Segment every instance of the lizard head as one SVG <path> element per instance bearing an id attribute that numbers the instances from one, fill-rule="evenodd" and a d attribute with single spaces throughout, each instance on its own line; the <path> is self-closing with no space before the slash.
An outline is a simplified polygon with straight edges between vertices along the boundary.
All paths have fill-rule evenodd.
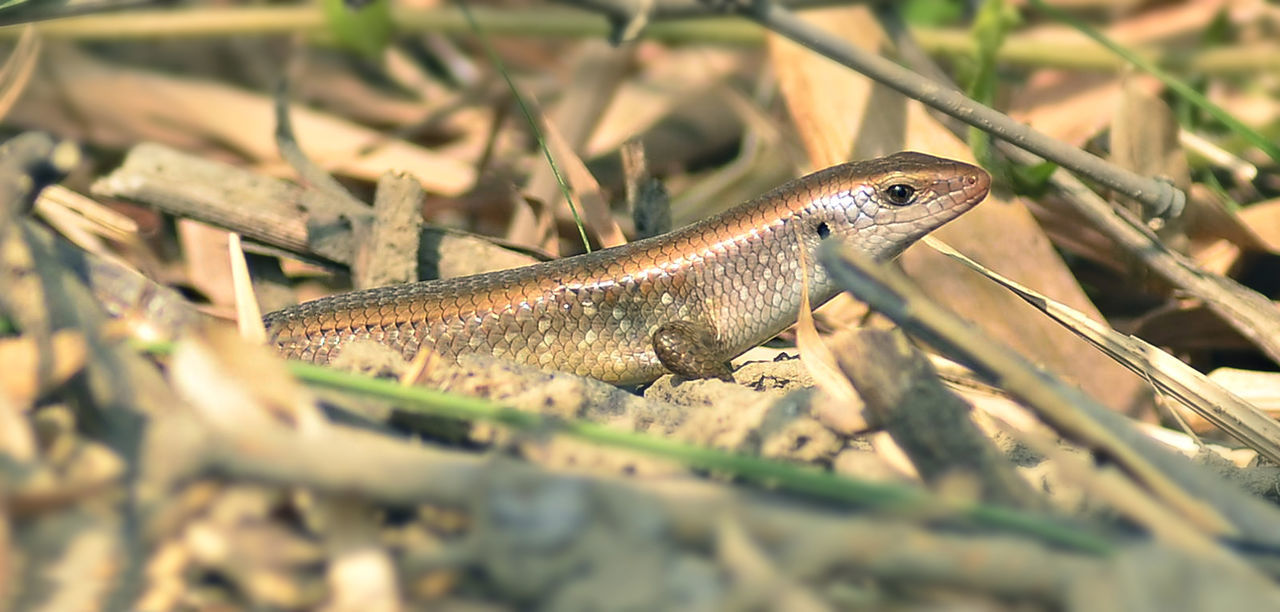
<path id="1" fill-rule="evenodd" d="M 801 181 L 809 190 L 807 221 L 823 239 L 829 235 L 848 241 L 878 260 L 892 259 L 924 235 L 954 219 L 984 199 L 990 187 L 990 175 L 977 166 L 915 152 L 903 152 L 872 160 L 842 164 L 811 174 Z"/>

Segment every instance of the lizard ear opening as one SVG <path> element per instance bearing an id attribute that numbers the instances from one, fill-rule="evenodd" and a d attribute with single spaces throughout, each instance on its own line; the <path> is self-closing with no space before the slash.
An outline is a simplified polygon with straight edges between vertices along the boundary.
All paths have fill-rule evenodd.
<path id="1" fill-rule="evenodd" d="M 826 239 L 830 234 L 830 228 L 826 222 L 819 222 L 815 228 L 815 230 L 820 239 Z"/>

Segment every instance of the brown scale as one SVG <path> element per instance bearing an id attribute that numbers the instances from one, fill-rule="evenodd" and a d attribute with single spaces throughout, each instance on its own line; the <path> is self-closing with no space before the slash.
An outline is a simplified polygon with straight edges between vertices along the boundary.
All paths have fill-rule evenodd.
<path id="1" fill-rule="evenodd" d="M 339 294 L 268 314 L 265 319 L 270 340 L 286 357 L 326 364 L 346 342 L 367 337 L 397 349 L 410 359 L 425 345 L 448 358 L 470 352 L 488 353 L 532 365 L 584 375 L 616 383 L 643 383 L 670 371 L 689 378 L 727 375 L 729 360 L 793 324 L 800 308 L 802 277 L 806 279 L 814 308 L 832 297 L 836 291 L 815 259 L 818 243 L 827 238 L 844 240 L 880 260 L 891 259 L 919 238 L 976 205 L 987 193 L 990 177 L 978 167 L 917 153 L 900 153 L 879 159 L 843 164 L 797 179 L 745 204 L 669 234 L 579 256 L 499 272 Z"/>

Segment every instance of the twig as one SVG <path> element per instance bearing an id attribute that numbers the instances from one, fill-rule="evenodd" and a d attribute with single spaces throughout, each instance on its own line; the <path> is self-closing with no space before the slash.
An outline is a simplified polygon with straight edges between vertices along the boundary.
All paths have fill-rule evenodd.
<path id="1" fill-rule="evenodd" d="M 997 346 L 959 318 L 923 295 L 904 275 L 833 242 L 820 252 L 821 260 L 838 285 L 934 347 L 993 382 L 1035 410 L 1039 416 L 1065 436 L 1106 455 L 1178 511 L 1212 535 L 1240 537 L 1269 546 L 1280 546 L 1280 513 L 1275 508 L 1222 481 L 1218 476 L 1159 446 L 1134 429 L 1123 417 L 1111 412 L 1075 388 L 1068 386 L 1006 348 Z"/>
<path id="2" fill-rule="evenodd" d="M 801 19 L 785 9 L 768 2 L 736 5 L 738 12 L 790 39 L 935 109 L 995 136 L 1013 145 L 1085 175 L 1141 204 L 1149 216 L 1177 216 L 1185 206 L 1185 194 L 1167 183 L 1140 176 L 1077 148 L 1056 140 L 1010 118 L 1004 114 L 970 99 L 958 90 L 925 78 L 881 56 L 859 49 L 836 36 Z"/>
<path id="3" fill-rule="evenodd" d="M 364 209 L 364 203 L 354 196 L 328 172 L 310 159 L 302 149 L 295 136 L 290 113 L 291 105 L 289 101 L 287 76 L 282 75 L 278 79 L 273 97 L 273 110 L 275 118 L 275 139 L 280 156 L 292 167 L 304 184 L 323 193 L 330 198 L 344 203 L 344 208 L 354 211 Z"/>
<path id="4" fill-rule="evenodd" d="M 459 5 L 468 24 L 480 43 L 494 68 L 504 79 L 543 155 L 559 189 L 571 212 L 585 250 L 590 253 L 591 247 L 571 192 L 555 157 L 545 142 L 543 134 L 543 120 L 546 116 L 540 111 L 535 114 L 536 103 L 528 98 L 517 85 L 482 27 L 471 12 L 470 5 L 466 0 L 460 0 Z M 508 225 L 507 237 L 516 242 L 550 250 L 556 252 L 552 229 L 551 216 L 545 212 L 536 216 L 528 205 L 517 206 Z"/>
<path id="5" fill-rule="evenodd" d="M 87 41 L 223 37 L 302 33 L 323 38 L 328 28 L 321 8 L 315 5 L 243 6 L 187 7 L 182 10 L 147 10 L 66 18 L 34 25 L 44 38 Z M 610 22 L 597 12 L 543 6 L 490 8 L 479 6 L 471 8 L 483 28 L 492 35 L 565 38 L 601 38 L 612 32 Z M 1280 52 L 1274 44 L 1260 43 L 1223 46 L 1203 49 L 1189 56 L 1168 45 L 1141 46 L 1138 51 L 1171 70 L 1214 75 L 1272 73 L 1280 71 Z M 997 52 L 997 61 L 1003 65 L 1114 72 L 1125 67 L 1121 59 L 1084 39 L 1044 41 L 1015 33 Z M 690 18 L 653 20 L 640 33 L 640 38 L 675 44 L 761 45 L 765 34 L 755 25 L 737 18 L 687 16 Z M 460 12 L 452 6 L 422 9 L 399 6 L 394 9 L 394 21 L 401 32 L 466 33 L 470 31 Z M 911 32 L 931 55 L 946 57 L 970 52 L 973 42 L 968 33 L 956 28 L 911 27 Z M 0 38 L 17 38 L 22 29 L 0 26 Z M 656 2 L 661 13 L 665 3 Z"/>
<path id="6" fill-rule="evenodd" d="M 372 212 L 365 206 L 356 207 L 348 201 L 220 163 L 208 161 L 158 144 L 142 143 L 131 150 L 121 167 L 94 183 L 90 192 L 99 197 L 119 198 L 155 207 L 165 212 L 211 224 L 296 254 L 350 264 L 354 251 L 353 225 L 366 222 Z"/>
<path id="7" fill-rule="evenodd" d="M 155 144 L 145 143 L 132 148 L 121 167 L 95 182 L 90 191 L 96 196 L 122 199 L 156 208 L 160 211 L 214 225 L 299 257 L 351 265 L 356 254 L 355 223 L 367 223 L 373 212 L 366 206 L 357 207 L 314 190 L 217 162 L 210 161 Z M 422 226 L 418 264 L 421 278 L 436 278 L 440 274 L 455 275 L 524 265 L 536 259 L 503 248 L 490 239 L 482 239 L 466 232 Z"/>
<path id="8" fill-rule="evenodd" d="M 1055 171 L 1049 178 L 1050 184 L 1059 191 L 1075 212 L 1124 250 L 1134 256 L 1169 283 L 1204 301 L 1213 311 L 1276 362 L 1280 364 L 1280 310 L 1267 298 L 1229 278 L 1202 270 L 1192 261 L 1167 247 L 1143 224 L 1126 209 L 1113 207 L 1095 193 L 1079 179 L 1067 172 Z M 917 69 L 945 84 L 949 80 L 941 70 L 920 52 L 912 38 L 899 36 L 896 42 Z M 997 141 L 997 148 L 1014 162 L 1028 165 L 1038 163 L 1036 156 L 1008 143 Z M 964 128 L 953 120 L 947 126 L 963 139 Z M 896 23 L 890 23 L 888 29 L 895 32 L 903 31 Z"/>
<path id="9" fill-rule="evenodd" d="M 124 345 L 110 341 L 102 329 L 107 317 L 77 277 L 57 257 L 59 239 L 40 225 L 19 215 L 42 187 L 75 163 L 76 155 L 67 156 L 65 147 L 42 134 L 26 134 L 9 142 L 0 152 L 0 260 L 0 315 L 16 323 L 21 330 L 41 343 L 41 366 L 54 355 L 49 344 L 52 330 L 74 330 L 83 336 L 89 354 L 79 388 L 87 400 L 74 402 L 81 408 L 77 419 L 84 425 L 98 428 L 102 439 L 128 465 L 127 478 L 136 477 L 144 415 L 158 414 L 177 402 L 152 365 Z M 104 601 L 83 604 L 106 609 L 129 608 L 122 603 L 133 599 L 145 559 L 134 547 L 140 540 L 135 523 L 115 523 L 98 515 L 85 521 L 111 540 L 117 562 L 105 575 L 93 579 L 92 596 L 101 596 Z M 38 585 L 57 567 L 67 567 L 68 559 L 32 559 L 22 570 L 30 574 L 18 578 L 19 583 Z M 118 506 L 136 514 L 136 500 L 125 495 Z M 106 557 L 92 561 L 98 568 Z M 68 529 L 54 530 L 67 535 Z"/>
<path id="10" fill-rule="evenodd" d="M 422 204 L 426 194 L 418 181 L 408 174 L 389 172 L 379 178 L 373 210 L 374 216 L 366 237 L 359 246 L 353 271 L 353 284 L 360 289 L 419 281 L 418 256 L 421 246 Z"/>
<path id="11" fill-rule="evenodd" d="M 155 437 L 184 441 L 186 467 L 168 476 L 184 480 L 203 472 L 290 487 L 305 486 L 317 492 L 358 498 L 398 506 L 436 505 L 479 512 L 495 499 L 518 492 L 521 500 L 545 491 L 586 497 L 570 505 L 607 498 L 614 507 L 653 508 L 656 514 L 645 514 L 644 521 L 660 520 L 675 539 L 702 549 L 716 544 L 722 523 L 732 517 L 763 545 L 780 547 L 786 565 L 803 577 L 826 575 L 827 568 L 855 566 L 875 577 L 893 580 L 916 580 L 993 592 L 1005 596 L 1060 602 L 1072 589 L 1094 584 L 1099 559 L 1051 549 L 1039 544 L 1007 537 L 958 536 L 883 517 L 862 517 L 799 505 L 776 494 L 687 479 L 644 480 L 560 474 L 525 465 L 452 450 L 444 450 L 336 426 L 315 437 L 284 429 L 212 430 L 188 417 L 171 415 L 162 420 Z"/>
<path id="12" fill-rule="evenodd" d="M 943 385 L 931 363 L 900 334 L 878 329 L 864 329 L 852 334 L 838 336 L 832 346 L 841 370 L 854 385 L 867 407 L 909 457 L 924 481 L 935 485 L 945 478 L 960 475 L 977 481 L 981 487 L 980 499 L 1022 508 L 1045 509 L 1046 503 L 1032 491 L 1007 460 L 969 418 L 970 405 Z"/>
<path id="13" fill-rule="evenodd" d="M 901 512 L 910 509 L 926 512 L 943 511 L 982 525 L 1014 530 L 1087 551 L 1099 551 L 1108 548 L 1095 537 L 1041 516 L 990 505 L 962 505 L 950 508 L 920 489 L 857 481 L 809 468 L 694 446 L 653 436 L 641 435 L 582 421 L 555 421 L 479 399 L 455 396 L 427 389 L 407 387 L 381 380 L 348 374 L 309 364 L 295 363 L 290 366 L 296 376 L 311 384 L 396 400 L 431 415 L 454 418 L 487 420 L 521 430 L 552 431 L 600 444 L 650 454 L 694 467 L 724 471 L 758 482 L 766 482 L 795 492 L 847 503 L 865 504 Z"/>
<path id="14" fill-rule="evenodd" d="M 1242 443 L 1276 463 L 1280 463 L 1280 425 L 1265 413 L 1177 358 L 1139 338 L 1120 333 L 1088 318 L 1081 313 L 985 268 L 945 246 L 934 244 L 938 250 L 1005 287 L 1025 301 L 1134 372 L 1151 380 L 1156 387 Z"/>

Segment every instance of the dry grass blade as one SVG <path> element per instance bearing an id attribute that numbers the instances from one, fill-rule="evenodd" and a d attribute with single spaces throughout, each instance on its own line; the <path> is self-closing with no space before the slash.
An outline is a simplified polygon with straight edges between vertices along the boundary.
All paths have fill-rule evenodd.
<path id="1" fill-rule="evenodd" d="M 1151 380 L 1158 388 L 1244 444 L 1280 464 L 1280 426 L 1266 414 L 1172 355 L 1138 338 L 1120 333 L 1085 316 L 1081 313 L 986 268 L 938 241 L 926 238 L 926 242 L 938 250 L 1005 287 L 1133 371 Z"/>
<path id="2" fill-rule="evenodd" d="M 790 117 L 807 153 L 808 160 L 816 169 L 845 161 L 851 157 L 868 157 L 900 148 L 901 132 L 894 129 L 902 126 L 892 117 L 898 105 L 885 104 L 885 88 L 836 64 L 800 45 L 777 34 L 769 33 L 768 39 L 771 61 L 778 73 L 779 85 Z M 872 52 L 884 42 L 883 32 L 875 25 L 866 7 L 838 7 L 805 13 L 805 19 L 830 31 L 851 33 L 845 39 L 850 43 Z"/>
<path id="3" fill-rule="evenodd" d="M 843 431 L 862 431 L 868 428 L 866 419 L 855 407 L 861 406 L 862 402 L 848 378 L 843 375 L 835 357 L 819 335 L 814 322 L 809 298 L 808 277 L 802 271 L 802 291 L 796 330 L 796 342 L 801 362 L 817 384 L 836 400 L 834 410 L 828 412 L 826 416 L 834 426 Z M 801 261 L 801 271 L 808 270 L 807 264 Z M 804 259 L 804 249 L 798 249 L 797 253 Z"/>
<path id="4" fill-rule="evenodd" d="M 247 262 L 244 255 L 239 234 L 231 233 L 228 236 L 228 252 L 235 299 L 238 325 L 241 337 L 247 341 L 260 344 L 266 342 L 266 335 L 262 320 L 262 314 L 255 297 Z"/>
<path id="5" fill-rule="evenodd" d="M 31 132 L 0 149 L 0 608 L 163 610 L 214 605 L 230 609 L 687 609 L 988 609 L 1047 610 L 1280 609 L 1279 429 L 1255 411 L 1280 405 L 1280 373 L 1248 371 L 1219 390 L 1164 353 L 1106 328 L 1110 323 L 1191 364 L 1254 367 L 1280 340 L 1273 327 L 1280 263 L 1279 176 L 1250 147 L 1192 113 L 1156 113 L 1161 85 L 1085 48 L 1082 34 L 1047 39 L 1052 23 L 997 21 L 998 2 L 834 3 L 830 0 L 553 0 L 552 4 L 393 9 L 397 30 L 379 58 L 361 61 L 327 43 L 323 7 L 198 9 L 112 15 L 0 28 L 0 120 Z M 555 283 L 509 283 L 523 273 L 451 281 L 405 292 L 347 295 L 323 304 L 360 303 L 361 315 L 309 316 L 302 329 L 261 345 L 261 312 L 341 292 L 491 272 L 667 232 L 733 208 L 814 169 L 901 151 L 987 165 L 996 191 L 932 235 L 1054 301 L 981 277 L 938 250 L 914 246 L 883 266 L 902 271 L 921 292 L 892 284 L 889 306 L 842 295 L 812 314 L 807 303 L 784 336 L 734 359 L 733 379 L 694 380 L 668 374 L 634 388 L 508 362 L 506 356 L 557 357 L 562 344 L 539 314 L 567 304 L 576 349 L 611 365 L 632 343 L 647 358 L 651 297 L 728 335 L 786 321 L 721 316 L 741 304 L 796 303 L 841 277 L 833 265 L 785 280 L 795 295 L 767 294 L 767 282 L 705 257 L 677 275 L 629 248 L 551 263 Z M 1066 7 L 1178 71 L 1248 125 L 1277 125 L 1280 106 L 1268 86 L 1280 61 L 1266 0 L 1131 1 L 1105 12 L 1095 0 Z M 951 108 L 1004 143 L 1004 118 L 950 86 L 975 75 L 972 99 L 994 101 L 1055 138 L 1081 168 L 1081 150 L 1129 157 L 1128 171 L 1091 181 L 1087 193 L 1006 190 L 1012 171 L 928 109 Z M 1153 232 L 1096 193 L 1156 193 L 1153 174 L 1188 182 L 1187 217 Z M 659 183 L 671 193 L 668 223 L 627 219 L 611 202 Z M 823 264 L 807 230 L 801 242 L 753 242 L 746 259 L 770 258 L 778 245 L 802 266 Z M 1124 417 L 1151 414 L 1160 402 L 1211 434 L 1203 440 Z M 305 340 L 344 347 L 327 365 L 285 362 L 278 353 Z M 417 297 L 479 283 L 488 297 L 437 310 Z M 491 313 L 518 324 L 463 347 L 457 330 L 487 332 Z M 598 270 L 605 298 L 562 290 Z M 963 363 L 932 366 L 920 349 L 930 344 Z M 272 93 L 287 70 L 291 105 Z M 139 350 L 129 333 L 166 337 Z M 424 348 L 407 364 L 397 340 Z M 512 230 L 533 236 L 518 243 L 491 238 Z M 642 143 L 629 162 L 618 160 L 625 142 Z M 1067 223 L 1046 233 L 1048 207 Z M 905 219 L 930 210 L 878 208 Z M 886 334 L 895 305 L 908 320 Z M 1190 404 L 1252 448 L 1225 437 Z M 904 80 L 904 63 L 931 76 Z M 58 163 L 60 147 L 83 158 Z M 701 291 L 710 277 L 728 291 Z"/>
<path id="6" fill-rule="evenodd" d="M 35 208 L 37 213 L 43 216 L 57 216 L 62 222 L 74 224 L 77 228 L 116 242 L 130 242 L 136 240 L 139 229 L 138 223 L 127 216 L 93 199 L 60 185 L 53 185 L 42 192 L 37 198 Z"/>
<path id="7" fill-rule="evenodd" d="M 14 123 L 58 131 L 108 146 L 156 140 L 191 150 L 208 149 L 213 142 L 221 148 L 267 164 L 278 163 L 272 97 L 205 79 L 181 77 L 108 63 L 65 47 L 48 52 L 30 86 L 7 118 Z M 337 174 L 374 180 L 388 168 L 414 168 L 426 188 L 435 193 L 457 195 L 472 187 L 477 173 L 470 163 L 383 134 L 329 114 L 297 106 L 290 113 L 302 147 L 322 166 Z"/>
<path id="8" fill-rule="evenodd" d="M 35 26 L 29 25 L 24 27 L 18 42 L 9 58 L 0 69 L 0 118 L 6 117 L 25 89 L 37 65 L 42 44 L 41 36 Z"/>
<path id="9" fill-rule="evenodd" d="M 1046 498 L 1015 471 L 1015 467 L 995 445 L 975 424 L 972 418 L 973 405 L 944 386 L 932 364 L 899 330 L 864 329 L 842 335 L 833 340 L 841 371 L 854 385 L 865 402 L 866 409 L 893 439 L 925 483 L 936 489 L 951 486 L 950 491 L 963 490 L 957 497 L 976 498 L 1018 508 L 1045 509 Z"/>
<path id="10" fill-rule="evenodd" d="M 972 159 L 972 152 L 919 104 L 794 43 L 780 40 L 770 45 L 788 110 L 815 168 L 893 150 L 919 150 L 963 161 Z M 925 249 L 909 249 L 900 260 L 910 276 L 920 282 L 932 298 L 946 303 L 964 317 L 979 321 L 988 334 L 1059 373 L 1078 381 L 1087 393 L 1109 406 L 1130 406 L 1142 392 L 1141 381 L 1000 289 L 980 283 Z M 948 241 L 992 261 L 1002 261 L 1005 271 L 1016 278 L 1034 278 L 1043 286 L 1050 287 L 1076 308 L 1089 312 L 1094 309 L 1071 271 L 1045 238 L 1029 211 L 1020 202 L 993 194 L 981 205 L 937 232 Z M 805 18 L 852 45 L 872 52 L 883 37 L 881 27 L 863 7 L 805 13 Z M 1000 317 L 987 316 L 992 312 L 1002 312 Z"/>
<path id="11" fill-rule="evenodd" d="M 1275 362 L 1280 363 L 1280 309 L 1266 297 L 1232 279 L 1204 271 L 1188 258 L 1168 248 L 1135 216 L 1126 210 L 1114 208 L 1095 193 L 1079 179 L 1059 169 L 1050 176 L 1050 183 L 1067 197 L 1076 212 L 1118 246 L 1138 258 L 1155 273 L 1173 285 L 1200 299 Z M 999 144 L 1000 150 L 1017 163 L 1032 165 L 1040 162 L 1039 158 L 1011 145 Z"/>
<path id="12" fill-rule="evenodd" d="M 1056 373 L 1077 382 L 1088 395 L 1113 408 L 1131 406 L 1145 396 L 1143 381 L 1106 357 L 1003 290 L 980 279 L 929 248 L 910 248 L 900 260 L 904 269 L 933 300 L 943 303 L 962 317 L 977 322 L 988 335 Z M 1000 261 L 1002 271 L 1013 278 L 1030 279 L 1075 308 L 1095 316 L 1102 316 L 1081 287 L 1078 279 L 1048 239 L 1023 201 L 996 193 L 960 218 L 931 234 L 984 261 Z M 909 105 L 908 124 L 921 126 L 909 135 L 908 148 L 935 152 L 961 160 L 972 156 L 961 143 L 917 104 Z"/>
<path id="13" fill-rule="evenodd" d="M 602 247 L 611 247 L 625 244 L 627 240 L 621 229 L 614 220 L 607 201 L 602 192 L 599 184 L 579 155 L 575 151 L 571 144 L 550 121 L 543 121 L 543 130 L 546 144 L 564 171 L 567 180 L 577 198 L 576 202 L 581 208 L 582 220 L 590 234 L 596 236 Z"/>
<path id="14" fill-rule="evenodd" d="M 1104 500 L 1122 514 L 1150 529 L 1155 536 L 1197 556 L 1239 567 L 1244 565 L 1238 556 L 1195 527 L 1182 516 L 1165 505 L 1114 466 L 1098 464 L 1088 458 L 1064 451 L 1054 437 L 1020 429 L 1009 422 L 996 416 L 1005 426 L 1006 431 L 1048 459 L 1055 469 L 1073 482 L 1081 484 L 1097 499 Z"/>
<path id="15" fill-rule="evenodd" d="M 293 429 L 304 435 L 317 435 L 326 431 L 329 422 L 312 397 L 285 371 L 285 364 L 268 349 L 258 344 L 247 343 L 229 328 L 207 327 L 203 334 L 191 336 L 178 343 L 174 350 L 169 373 L 172 384 L 198 416 L 214 427 L 234 431 L 241 427 Z"/>
<path id="16" fill-rule="evenodd" d="M 1165 503 L 1210 535 L 1236 535 L 1273 545 L 1280 543 L 1280 513 L 1208 472 L 1146 438 L 1124 418 L 1109 411 L 1073 387 L 1068 386 L 1006 348 L 994 345 L 966 322 L 927 298 L 903 276 L 850 249 L 833 245 L 823 251 L 822 260 L 838 284 L 921 339 L 988 378 L 1025 403 L 1062 435 L 1106 455 Z"/>

